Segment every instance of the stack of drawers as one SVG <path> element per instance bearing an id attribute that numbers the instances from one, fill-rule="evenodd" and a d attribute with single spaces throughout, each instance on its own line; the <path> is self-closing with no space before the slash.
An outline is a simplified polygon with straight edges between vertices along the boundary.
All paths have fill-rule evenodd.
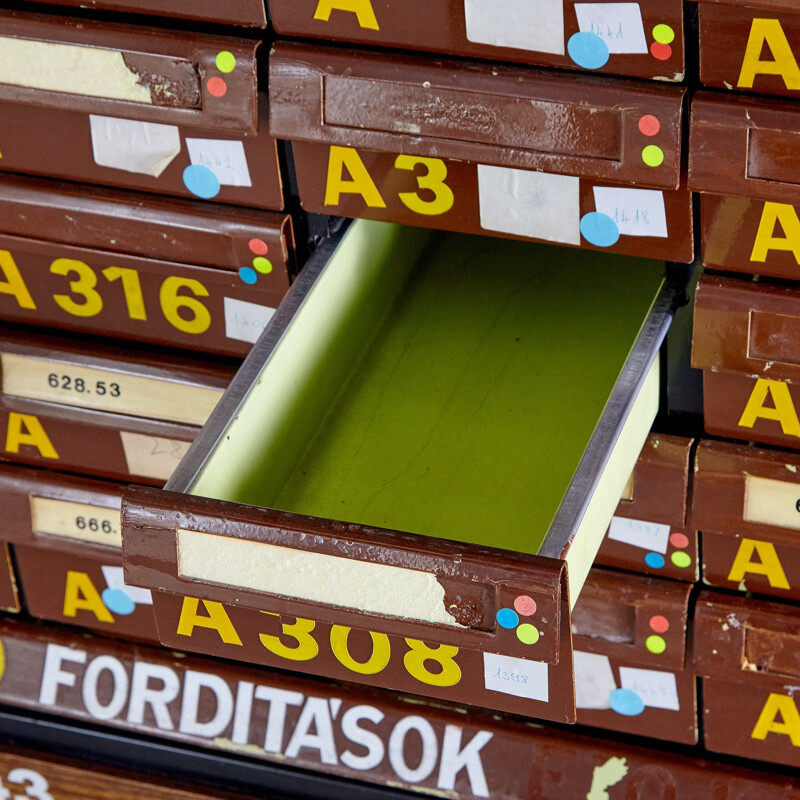
<path id="1" fill-rule="evenodd" d="M 693 362 L 704 369 L 707 432 L 792 448 L 800 436 L 795 393 L 800 292 L 788 284 L 800 259 L 800 225 L 792 203 L 796 123 L 791 103 L 694 91 L 692 7 L 679 0 L 614 3 L 562 0 L 269 0 L 270 35 L 263 1 L 95 0 L 88 15 L 75 0 L 45 14 L 0 11 L 0 506 L 3 510 L 0 606 L 46 621 L 80 626 L 114 639 L 21 618 L 0 619 L 0 699 L 5 705 L 95 726 L 109 742 L 144 734 L 177 758 L 199 747 L 212 783 L 249 762 L 281 766 L 292 796 L 306 769 L 328 777 L 303 796 L 399 797 L 409 790 L 464 799 L 800 798 L 800 781 L 719 761 L 698 748 L 797 767 L 800 719 L 794 697 L 800 647 L 793 583 L 800 501 L 797 453 L 689 438 L 663 415 L 622 488 L 659 403 L 657 354 L 675 307 L 672 287 L 653 292 L 605 408 L 553 513 L 515 503 L 526 490 L 506 476 L 542 412 L 503 393 L 507 372 L 528 402 L 538 381 L 567 408 L 602 379 L 589 363 L 570 385 L 531 358 L 526 375 L 496 338 L 510 319 L 570 294 L 561 326 L 590 332 L 570 350 L 556 322 L 538 344 L 555 360 L 604 350 L 603 333 L 623 318 L 624 295 L 602 296 L 613 267 L 625 263 L 631 288 L 661 271 L 645 259 L 691 264 L 699 241 L 707 271 L 698 289 Z M 447 464 L 434 460 L 418 480 L 405 469 L 366 487 L 365 510 L 392 484 L 429 514 L 420 528 L 350 515 L 351 451 L 385 455 L 370 426 L 388 410 L 394 439 L 423 458 L 475 388 L 455 355 L 424 373 L 433 392 L 448 393 L 442 417 L 425 438 L 422 400 L 393 415 L 391 400 L 405 394 L 401 367 L 362 411 L 353 446 L 329 455 L 313 436 L 349 412 L 340 402 L 393 310 L 410 302 L 408 259 L 434 262 L 445 246 L 464 266 L 430 308 L 444 321 L 465 286 L 479 342 L 463 337 L 490 368 Z M 708 86 L 792 95 L 800 83 L 790 44 L 800 19 L 785 0 L 699 2 L 701 80 Z M 292 508 L 277 489 L 313 471 L 316 461 L 345 488 L 331 502 Z M 498 397 L 510 398 L 502 452 L 473 451 L 463 443 Z M 306 214 L 361 218 L 321 244 L 295 282 Z M 70 779 L 66 762 L 51 773 L 29 753 L 6 776 L 34 798 Z M 460 524 L 487 528 L 485 540 L 425 530 L 470 493 Z M 518 544 L 505 499 L 543 543 Z M 584 277 L 563 290 L 552 276 L 529 278 L 541 264 Z M 402 355 L 436 351 L 417 330 Z M 554 457 L 528 483 L 553 481 Z M 741 43 L 746 51 L 731 80 L 728 63 Z M 737 590 L 781 597 L 782 603 L 735 595 Z M 774 281 L 727 277 L 720 270 L 773 277 Z M 491 284 L 508 282 L 499 311 Z M 576 441 L 561 416 L 558 442 Z"/>

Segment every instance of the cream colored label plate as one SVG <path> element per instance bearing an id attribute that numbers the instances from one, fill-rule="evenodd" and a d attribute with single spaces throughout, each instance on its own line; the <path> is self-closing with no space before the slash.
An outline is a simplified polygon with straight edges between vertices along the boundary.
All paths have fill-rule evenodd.
<path id="1" fill-rule="evenodd" d="M 2 371 L 2 390 L 3 394 L 90 409 L 200 426 L 204 424 L 223 391 L 164 380 L 133 375 L 26 356 L 4 353 L 0 357 L 0 367 Z"/>
<path id="2" fill-rule="evenodd" d="M 32 527 L 36 533 L 45 534 L 122 548 L 119 507 L 113 509 L 85 504 L 31 496 L 30 500 Z"/>
<path id="3" fill-rule="evenodd" d="M 631 474 L 626 484 L 620 499 L 623 501 L 633 501 L 634 497 L 634 473 Z"/>
<path id="4" fill-rule="evenodd" d="M 800 529 L 800 485 L 793 483 L 751 476 L 746 476 L 746 486 L 743 518 L 745 521 L 796 529 Z"/>
<path id="5" fill-rule="evenodd" d="M 183 441 L 121 431 L 120 435 L 129 472 L 134 475 L 167 481 L 170 476 L 188 450 L 190 442 Z"/>

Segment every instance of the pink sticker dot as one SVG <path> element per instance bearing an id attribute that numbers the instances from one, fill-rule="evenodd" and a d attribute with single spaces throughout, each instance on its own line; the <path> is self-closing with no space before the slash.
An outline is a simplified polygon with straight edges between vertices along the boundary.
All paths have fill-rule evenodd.
<path id="1" fill-rule="evenodd" d="M 672 49 L 670 45 L 657 42 L 653 42 L 650 47 L 650 51 L 653 57 L 661 61 L 665 61 L 672 57 Z"/>
<path id="2" fill-rule="evenodd" d="M 207 88 L 210 94 L 215 97 L 221 97 L 225 95 L 227 91 L 227 86 L 224 80 L 219 77 L 211 77 L 207 83 Z"/>
<path id="3" fill-rule="evenodd" d="M 248 243 L 249 250 L 256 255 L 263 256 L 267 254 L 268 250 L 268 246 L 263 240 L 253 238 Z"/>
<path id="4" fill-rule="evenodd" d="M 643 115 L 638 122 L 638 127 L 641 133 L 646 136 L 655 136 L 660 130 L 660 122 L 654 115 Z"/>
<path id="5" fill-rule="evenodd" d="M 689 546 L 689 540 L 687 536 L 683 533 L 675 532 L 670 535 L 669 539 L 672 545 L 679 549 L 683 549 Z"/>
<path id="6" fill-rule="evenodd" d="M 531 616 L 537 611 L 537 605 L 533 598 L 529 596 L 518 596 L 514 602 L 514 609 L 522 616 Z"/>
<path id="7" fill-rule="evenodd" d="M 649 620 L 649 625 L 652 631 L 658 634 L 663 634 L 669 630 L 669 621 L 664 616 L 656 615 Z"/>

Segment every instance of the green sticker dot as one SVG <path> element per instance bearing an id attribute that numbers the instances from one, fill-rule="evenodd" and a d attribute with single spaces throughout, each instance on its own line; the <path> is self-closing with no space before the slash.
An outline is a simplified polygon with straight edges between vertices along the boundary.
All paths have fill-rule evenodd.
<path id="1" fill-rule="evenodd" d="M 646 641 L 646 646 L 649 651 L 654 654 L 662 654 L 666 649 L 666 642 L 661 636 L 655 635 L 650 635 Z"/>
<path id="2" fill-rule="evenodd" d="M 217 69 L 221 72 L 226 73 L 230 73 L 235 69 L 236 63 L 235 55 L 228 51 L 222 51 L 217 54 L 215 61 Z"/>
<path id="3" fill-rule="evenodd" d="M 642 152 L 642 158 L 645 164 L 651 167 L 658 167 L 664 162 L 664 154 L 662 149 L 656 145 L 647 145 Z"/>
<path id="4" fill-rule="evenodd" d="M 671 559 L 672 563 L 677 567 L 681 568 L 685 568 L 690 566 L 692 562 L 692 558 L 688 553 L 681 551 L 672 552 Z"/>
<path id="5" fill-rule="evenodd" d="M 658 24 L 653 29 L 653 36 L 656 42 L 663 44 L 671 44 L 675 38 L 674 30 L 668 25 L 664 24 Z"/>
<path id="6" fill-rule="evenodd" d="M 540 637 L 539 631 L 532 624 L 524 623 L 517 628 L 517 637 L 522 643 L 531 645 L 536 643 Z"/>
<path id="7" fill-rule="evenodd" d="M 273 267 L 272 263 L 266 258 L 262 257 L 255 257 L 252 263 L 254 268 L 260 273 L 264 274 L 268 274 L 272 271 Z"/>

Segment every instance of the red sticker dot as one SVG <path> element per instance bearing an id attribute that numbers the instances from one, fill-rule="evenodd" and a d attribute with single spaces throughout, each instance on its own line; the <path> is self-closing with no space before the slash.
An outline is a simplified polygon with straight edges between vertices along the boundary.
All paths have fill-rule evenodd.
<path id="1" fill-rule="evenodd" d="M 210 94 L 216 97 L 221 97 L 225 95 L 227 91 L 227 86 L 224 80 L 219 77 L 211 77 L 207 83 L 207 88 Z"/>
<path id="2" fill-rule="evenodd" d="M 672 545 L 679 549 L 683 549 L 689 546 L 689 540 L 687 536 L 682 533 L 676 532 L 671 534 L 669 538 Z"/>
<path id="3" fill-rule="evenodd" d="M 643 115 L 638 122 L 638 127 L 641 133 L 646 136 L 655 136 L 660 130 L 660 122 L 654 115 Z"/>
<path id="4" fill-rule="evenodd" d="M 254 238 L 248 242 L 248 246 L 251 252 L 257 255 L 263 256 L 267 254 L 268 250 L 268 246 L 263 240 Z"/>
<path id="5" fill-rule="evenodd" d="M 518 596 L 514 602 L 514 609 L 522 616 L 531 616 L 537 611 L 537 603 L 529 596 Z"/>
<path id="6" fill-rule="evenodd" d="M 649 625 L 651 630 L 658 634 L 663 634 L 669 630 L 669 621 L 664 616 L 656 615 L 650 618 Z"/>
<path id="7" fill-rule="evenodd" d="M 661 61 L 665 61 L 672 57 L 672 49 L 670 45 L 657 42 L 652 42 L 650 49 L 652 56 Z"/>

